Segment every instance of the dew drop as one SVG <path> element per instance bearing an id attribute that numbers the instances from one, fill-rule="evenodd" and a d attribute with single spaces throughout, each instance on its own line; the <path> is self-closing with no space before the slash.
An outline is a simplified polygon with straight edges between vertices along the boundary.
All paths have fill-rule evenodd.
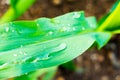
<path id="1" fill-rule="evenodd" d="M 80 13 L 76 12 L 74 12 L 73 18 L 79 18 L 81 16 Z"/>
<path id="2" fill-rule="evenodd" d="M 48 55 L 47 57 L 40 59 L 41 60 L 45 60 L 49 59 Z"/>
<path id="3" fill-rule="evenodd" d="M 85 30 L 84 26 L 83 28 L 82 26 L 82 30 Z"/>
<path id="4" fill-rule="evenodd" d="M 23 54 L 23 52 L 21 51 L 18 53 Z"/>
<path id="5" fill-rule="evenodd" d="M 14 54 L 12 55 L 16 57 L 17 55 L 18 54 Z"/>
<path id="6" fill-rule="evenodd" d="M 40 58 L 35 58 L 37 59 L 33 60 L 33 64 L 34 63 L 40 60 Z"/>
<path id="7" fill-rule="evenodd" d="M 28 75 L 28 73 L 25 73 L 25 75 Z"/>
<path id="8" fill-rule="evenodd" d="M 3 68 L 9 64 L 7 63 L 6 63 L 2 65 L 1 64 L 0 69 Z"/>
<path id="9" fill-rule="evenodd" d="M 12 30 L 12 32 L 15 32 L 15 30 Z"/>
<path id="10" fill-rule="evenodd" d="M 37 26 L 40 26 L 38 23 Z"/>
<path id="11" fill-rule="evenodd" d="M 26 55 L 27 55 L 25 51 L 23 54 Z"/>
<path id="12" fill-rule="evenodd" d="M 51 31 L 47 33 L 50 35 L 52 35 L 54 33 Z"/>
<path id="13" fill-rule="evenodd" d="M 68 27 L 72 26 L 70 25 L 72 24 L 67 24 Z"/>
<path id="14" fill-rule="evenodd" d="M 23 45 L 20 45 L 20 48 L 23 48 Z"/>
<path id="15" fill-rule="evenodd" d="M 9 27 L 6 27 L 5 30 L 7 32 L 9 32 Z"/>
<path id="16" fill-rule="evenodd" d="M 15 61 L 14 60 L 13 64 L 19 64 L 19 62 Z"/>
<path id="17" fill-rule="evenodd" d="M 59 46 L 60 49 L 62 50 L 66 48 L 66 43 L 61 43 Z"/>
<path id="18" fill-rule="evenodd" d="M 57 52 L 63 50 L 67 47 L 66 43 L 61 43 L 59 46 L 52 49 L 51 52 Z"/>
<path id="19" fill-rule="evenodd" d="M 23 55 L 27 55 L 27 53 L 23 51 L 20 51 L 19 54 Z"/>
<path id="20" fill-rule="evenodd" d="M 64 27 L 63 26 L 62 31 L 67 31 L 67 29 L 68 28 Z"/>
<path id="21" fill-rule="evenodd" d="M 77 28 L 73 27 L 73 31 L 77 30 L 75 29 Z"/>

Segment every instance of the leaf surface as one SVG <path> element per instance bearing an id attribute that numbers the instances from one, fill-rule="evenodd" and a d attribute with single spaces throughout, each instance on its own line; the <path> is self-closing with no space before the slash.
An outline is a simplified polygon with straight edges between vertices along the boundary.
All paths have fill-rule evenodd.
<path id="1" fill-rule="evenodd" d="M 96 41 L 101 49 L 111 37 L 111 34 L 107 32 L 95 32 L 96 26 L 96 21 L 94 17 L 85 18 L 84 13 L 82 12 L 73 12 L 71 13 L 65 14 L 65 15 L 50 19 L 51 18 L 42 18 L 32 21 L 27 21 L 13 22 L 1 25 L 0 26 L 0 52 L 0 78 L 8 78 L 22 75 L 38 69 L 42 69 L 45 68 L 59 65 L 69 61 L 75 58 L 80 55 L 84 52 L 89 48 L 90 48 L 92 44 Z"/>

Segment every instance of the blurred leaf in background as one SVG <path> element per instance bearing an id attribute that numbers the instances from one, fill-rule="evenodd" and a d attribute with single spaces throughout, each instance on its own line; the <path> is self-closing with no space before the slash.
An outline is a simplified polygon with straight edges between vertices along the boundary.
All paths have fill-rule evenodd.
<path id="1" fill-rule="evenodd" d="M 57 69 L 57 67 L 51 67 L 49 68 L 39 69 L 39 70 L 31 72 L 27 74 L 23 75 L 19 77 L 14 78 L 13 80 L 37 80 L 41 75 L 42 79 L 43 80 L 53 80 L 55 74 Z"/>

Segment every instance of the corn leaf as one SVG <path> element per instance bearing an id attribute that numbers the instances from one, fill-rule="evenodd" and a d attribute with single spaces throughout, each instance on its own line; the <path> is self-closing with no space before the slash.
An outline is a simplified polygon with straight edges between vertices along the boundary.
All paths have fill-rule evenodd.
<path id="1" fill-rule="evenodd" d="M 46 40 L 54 38 L 57 38 L 62 36 L 71 35 L 82 32 L 88 30 L 94 30 L 96 27 L 96 21 L 94 17 L 89 18 L 86 19 L 83 12 L 75 12 L 66 14 L 65 15 L 50 19 L 48 18 L 41 18 L 34 21 L 27 21 L 15 22 L 11 22 L 6 24 L 0 25 L 0 45 L 0 52 L 12 49 L 29 44 L 34 43 L 35 43 Z"/>
<path id="2" fill-rule="evenodd" d="M 0 54 L 0 60 L 1 64 L 0 69 L 0 78 L 6 78 L 11 77 L 18 76 L 22 74 L 24 74 L 37 69 L 42 68 L 54 66 L 62 64 L 73 59 L 84 52 L 85 51 L 95 42 L 95 36 L 93 38 L 93 33 L 92 35 L 88 34 L 87 35 L 83 34 L 85 35 L 79 35 L 68 37 L 60 38 L 47 41 L 38 43 L 25 46 L 21 48 L 22 47 L 13 50 L 2 52 Z M 105 39 L 101 38 L 101 40 L 97 39 L 96 40 L 101 41 Z M 107 36 L 109 34 L 103 33 L 103 34 Z M 98 35 L 100 36 L 101 34 L 99 33 Z M 97 36 L 96 38 L 98 38 Z M 105 40 L 104 42 L 106 42 Z M 110 34 L 109 35 L 110 37 Z"/>
<path id="3" fill-rule="evenodd" d="M 117 0 L 117 1 L 113 6 L 108 14 L 102 18 L 99 22 L 99 26 L 98 31 L 106 31 L 104 30 L 110 31 L 114 31 L 120 29 L 120 23 L 119 25 L 120 21 L 120 14 L 119 16 L 120 10 L 120 0 Z M 120 32 L 119 31 L 119 33 L 120 33 Z"/>
<path id="4" fill-rule="evenodd" d="M 20 0 L 18 0 L 10 0 L 10 4 L 14 9 L 16 5 L 19 1 Z"/>
<path id="5" fill-rule="evenodd" d="M 10 7 L 7 11 L 0 19 L 0 24 L 2 24 L 8 22 L 13 21 L 17 19 L 19 17 L 32 5 L 36 0 L 12 0 L 10 1 L 12 6 L 13 7 Z M 25 4 L 25 5 L 24 6 L 24 4 Z"/>
<path id="6" fill-rule="evenodd" d="M 41 18 L 33 21 L 29 21 L 13 22 L 5 24 L 0 25 L 0 51 L 0 79 L 5 78 L 16 77 L 35 70 L 59 65 L 69 61 L 80 55 L 84 52 L 96 41 L 100 47 L 104 46 L 111 36 L 111 34 L 107 32 L 95 32 L 96 27 L 96 23 L 95 18 L 91 17 L 87 18 L 86 19 L 83 12 L 74 12 L 66 14 L 65 15 L 50 19 L 48 18 Z"/>

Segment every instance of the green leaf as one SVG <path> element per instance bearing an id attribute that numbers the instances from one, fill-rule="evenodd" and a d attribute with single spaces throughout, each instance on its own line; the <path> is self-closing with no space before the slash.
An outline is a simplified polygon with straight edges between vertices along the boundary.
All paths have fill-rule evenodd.
<path id="1" fill-rule="evenodd" d="M 119 25 L 120 21 L 120 14 L 119 16 L 120 10 L 120 1 L 116 1 L 118 2 L 116 3 L 115 4 L 111 10 L 111 13 L 107 15 L 107 16 L 102 19 L 102 25 L 100 20 L 99 24 L 100 23 L 101 24 L 97 30 L 100 31 L 113 31 L 119 29 L 120 29 L 120 23 Z"/>
<path id="2" fill-rule="evenodd" d="M 34 21 L 27 21 L 15 22 L 11 22 L 6 24 L 0 25 L 0 43 L 0 52 L 3 51 L 10 50 L 16 48 L 33 43 L 36 43 L 42 41 L 48 40 L 53 38 L 57 38 L 63 36 L 69 35 L 73 35 L 77 33 L 83 32 L 87 30 L 94 30 L 96 27 L 96 21 L 94 17 L 91 17 L 86 19 L 83 12 L 74 12 L 66 14 L 65 15 L 50 19 L 48 18 L 41 18 Z"/>
<path id="3" fill-rule="evenodd" d="M 10 0 L 10 3 L 13 8 L 15 8 L 16 4 L 21 0 Z"/>
<path id="4" fill-rule="evenodd" d="M 120 34 L 120 29 L 113 31 L 114 34 Z"/>
<path id="5" fill-rule="evenodd" d="M 84 52 L 96 41 L 100 47 L 104 46 L 109 39 L 111 35 L 110 33 L 106 32 L 100 33 L 102 32 L 93 32 L 95 29 L 96 21 L 94 17 L 85 18 L 83 12 L 74 12 L 66 14 L 65 15 L 50 19 L 48 18 L 41 18 L 34 21 L 29 21 L 13 22 L 1 25 L 0 26 L 0 52 L 0 78 L 8 78 L 22 75 L 38 69 L 42 69 L 45 68 L 59 65 L 69 61 L 73 59 L 78 56 Z M 87 31 L 91 30 L 91 32 Z"/>
<path id="6" fill-rule="evenodd" d="M 91 17 L 87 17 L 86 19 L 88 23 L 90 28 L 94 30 L 95 29 L 97 28 L 97 22 L 95 17 L 93 16 Z"/>
<path id="7" fill-rule="evenodd" d="M 93 38 L 95 38 L 95 39 L 98 44 L 98 48 L 100 49 L 101 48 L 106 44 L 107 44 L 107 43 L 110 39 L 112 36 L 113 35 L 109 32 L 108 32 L 100 33 L 102 32 L 98 32 L 96 33 L 92 33 Z"/>
<path id="8" fill-rule="evenodd" d="M 46 75 L 45 73 L 42 79 L 43 80 L 53 80 L 54 77 L 57 70 L 56 69 L 52 69 L 48 71 L 47 71 Z"/>
<path id="9" fill-rule="evenodd" d="M 69 62 L 62 64 L 61 66 L 67 69 L 67 70 L 74 71 L 76 70 L 76 67 L 74 62 L 73 61 L 69 61 Z"/>
<path id="10" fill-rule="evenodd" d="M 45 77 L 49 78 L 47 79 L 50 80 L 50 78 L 52 78 L 55 73 L 56 73 L 57 67 L 49 67 L 51 68 L 46 68 L 40 69 L 36 71 L 31 72 L 27 74 L 14 78 L 14 80 L 37 80 L 39 76 L 40 77 L 41 76 Z M 49 73 L 51 74 L 47 77 L 47 73 L 48 75 Z M 43 75 L 44 75 L 45 76 L 43 76 Z M 51 80 L 52 80 L 53 79 L 51 79 Z"/>
<path id="11" fill-rule="evenodd" d="M 114 4 L 110 10 L 110 12 L 113 12 L 116 8 L 118 5 L 120 1 L 120 0 L 117 0 Z"/>
<path id="12" fill-rule="evenodd" d="M 19 17 L 32 5 L 36 0 L 12 0 L 11 3 L 12 6 L 13 4 L 13 7 L 10 7 L 7 11 L 0 19 L 0 24 L 2 24 L 8 22 L 13 21 L 17 19 Z"/>
<path id="13" fill-rule="evenodd" d="M 85 51 L 93 44 L 96 39 L 97 42 L 102 40 L 104 39 L 99 40 L 97 36 L 95 40 L 95 37 L 92 33 L 90 34 L 79 35 L 68 37 L 66 37 L 54 39 L 47 41 L 34 44 L 23 46 L 25 47 L 15 49 L 13 50 L 2 52 L 0 54 L 0 60 L 1 64 L 0 71 L 0 78 L 7 78 L 21 75 L 22 74 L 27 73 L 34 70 L 41 68 L 49 67 L 59 65 L 69 61 L 73 59 L 84 52 Z M 106 33 L 102 33 L 102 35 L 106 35 Z M 98 35 L 101 36 L 100 32 Z"/>
<path id="14" fill-rule="evenodd" d="M 82 36 L 78 35 L 73 37 L 68 37 L 59 39 L 55 39 L 47 41 L 34 44 L 23 46 L 25 47 L 14 49 L 9 51 L 5 51 L 0 53 L 0 60 L 1 64 L 0 71 L 0 78 L 7 78 L 21 75 L 22 74 L 32 71 L 37 69 L 42 68 L 53 66 L 59 65 L 66 62 L 71 60 L 73 59 L 84 52 L 86 50 L 93 44 L 94 40 L 95 39 L 93 39 L 87 35 Z"/>

